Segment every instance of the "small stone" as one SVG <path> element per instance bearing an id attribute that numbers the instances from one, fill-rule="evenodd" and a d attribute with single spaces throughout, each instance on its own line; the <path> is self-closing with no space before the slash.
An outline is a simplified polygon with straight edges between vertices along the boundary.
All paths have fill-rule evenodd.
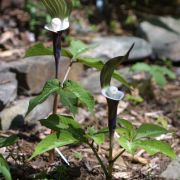
<path id="1" fill-rule="evenodd" d="M 179 180 L 180 178 L 180 170 L 179 172 L 180 168 L 180 156 L 176 156 L 178 157 L 170 163 L 167 168 L 161 175 L 161 177 L 166 179 L 167 180 Z"/>
<path id="2" fill-rule="evenodd" d="M 14 100 L 17 96 L 17 80 L 16 82 L 15 74 L 8 72 L 0 72 L 0 111 L 7 105 L 11 102 L 14 101 Z"/>
<path id="3" fill-rule="evenodd" d="M 107 60 L 110 58 L 112 58 L 118 56 L 124 56 L 127 52 L 133 43 L 135 43 L 135 44 L 130 54 L 129 59 L 130 60 L 134 60 L 143 59 L 152 55 L 152 49 L 150 44 L 143 39 L 135 37 L 121 36 L 112 36 L 108 37 L 99 37 L 92 40 L 93 45 L 94 44 L 97 44 L 97 47 L 91 50 L 84 54 L 84 56 L 88 56 L 93 57 L 100 58 L 103 60 Z"/>
<path id="4" fill-rule="evenodd" d="M 55 65 L 54 60 L 52 56 L 41 56 L 37 57 L 32 57 L 21 60 L 15 62 L 9 63 L 10 69 L 12 72 L 16 73 L 16 75 L 18 82 L 18 94 L 29 95 L 33 94 L 32 95 L 40 93 L 46 81 L 50 79 L 53 79 L 55 74 Z M 71 71 L 70 70 L 69 78 L 73 80 L 78 80 L 83 70 L 83 66 L 80 64 L 74 64 Z M 59 76 L 61 80 L 64 76 L 70 62 L 69 58 L 61 57 L 60 62 L 59 68 L 60 70 Z"/>
<path id="5" fill-rule="evenodd" d="M 39 120 L 46 117 L 52 112 L 53 102 L 53 97 L 51 97 L 46 100 L 46 101 L 39 105 L 34 108 L 33 111 L 28 114 L 27 117 L 24 117 L 27 111 L 29 103 L 29 100 L 32 98 L 27 98 L 20 100 L 15 101 L 14 104 L 0 112 L 0 115 L 1 127 L 3 130 L 20 128 L 21 127 L 26 123 L 31 124 L 36 124 L 37 120 Z"/>

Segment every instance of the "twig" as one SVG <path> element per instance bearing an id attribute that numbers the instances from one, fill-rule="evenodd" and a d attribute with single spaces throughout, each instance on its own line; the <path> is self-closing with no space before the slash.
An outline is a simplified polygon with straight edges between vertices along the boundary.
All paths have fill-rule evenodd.
<path id="1" fill-rule="evenodd" d="M 69 167 L 70 165 L 68 161 L 58 148 L 55 148 L 55 150 L 60 156 Z"/>
<path id="2" fill-rule="evenodd" d="M 61 87 L 65 86 L 64 85 L 64 81 L 65 82 L 68 76 L 74 62 L 74 59 L 72 58 L 67 70 L 63 79 L 62 84 L 61 82 Z"/>

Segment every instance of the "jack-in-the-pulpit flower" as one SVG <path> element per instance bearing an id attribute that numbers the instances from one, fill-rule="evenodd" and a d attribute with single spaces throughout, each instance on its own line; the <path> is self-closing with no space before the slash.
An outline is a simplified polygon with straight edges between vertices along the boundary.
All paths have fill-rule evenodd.
<path id="1" fill-rule="evenodd" d="M 114 70 L 119 66 L 119 64 L 128 59 L 129 54 L 132 49 L 134 45 L 134 43 L 130 48 L 125 55 L 126 56 L 121 56 L 113 58 L 107 61 L 104 65 L 101 71 L 100 77 L 100 81 L 102 90 L 102 95 L 106 97 L 108 106 L 108 123 L 109 131 L 110 135 L 113 135 L 116 127 L 117 111 L 118 104 L 120 100 L 124 97 L 124 93 L 116 88 L 118 87 L 112 86 L 110 85 L 111 79 L 113 75 Z"/>
<path id="2" fill-rule="evenodd" d="M 102 92 L 102 95 L 106 97 L 108 106 L 108 125 L 110 134 L 113 133 L 116 127 L 117 113 L 117 108 L 120 100 L 124 97 L 124 93 L 121 91 L 119 91 L 117 87 L 113 86 L 108 86 L 104 88 L 103 88 L 101 92 Z"/>
<path id="3" fill-rule="evenodd" d="M 68 28 L 69 26 L 69 18 L 72 8 L 72 4 L 71 0 L 42 0 L 42 1 L 48 12 L 51 15 L 52 19 L 50 23 L 46 25 L 45 24 L 45 29 L 51 31 L 55 33 L 62 31 Z"/>
<path id="4" fill-rule="evenodd" d="M 52 38 L 53 44 L 53 51 L 55 62 L 55 78 L 58 79 L 59 69 L 59 63 L 61 55 L 61 39 L 62 31 L 68 28 L 69 26 L 69 19 L 70 13 L 72 9 L 72 5 L 71 0 L 42 0 L 42 2 L 46 8 L 52 19 L 50 23 L 46 25 L 45 24 L 45 29 L 46 29 L 52 32 L 53 36 L 53 40 Z M 57 113 L 58 99 L 58 95 L 56 92 L 54 95 L 53 111 L 53 115 Z M 65 158 L 61 152 L 56 148 L 56 150 L 65 162 L 69 165 L 68 161 Z M 54 151 L 52 151 L 49 153 L 50 161 L 54 161 Z"/>
<path id="5" fill-rule="evenodd" d="M 55 61 L 55 65 L 56 71 L 55 78 L 58 78 L 59 64 L 59 62 L 61 54 L 61 37 L 62 31 L 68 28 L 69 26 L 69 18 L 72 8 L 72 4 L 71 0 L 42 0 L 42 2 L 46 8 L 52 19 L 50 23 L 46 25 L 45 24 L 45 29 L 51 31 L 53 34 L 53 50 Z"/>
<path id="6" fill-rule="evenodd" d="M 117 87 L 113 86 L 110 86 L 103 88 L 101 92 L 102 92 L 102 95 L 106 97 L 108 106 L 108 122 L 109 132 L 113 132 L 116 127 L 117 112 L 117 108 L 120 100 L 124 97 L 124 93 L 121 91 L 119 91 Z"/>

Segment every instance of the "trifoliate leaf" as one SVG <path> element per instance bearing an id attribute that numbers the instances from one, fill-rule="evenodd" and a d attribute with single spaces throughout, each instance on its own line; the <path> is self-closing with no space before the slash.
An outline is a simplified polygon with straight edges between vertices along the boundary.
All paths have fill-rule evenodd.
<path id="1" fill-rule="evenodd" d="M 89 92 L 82 87 L 81 85 L 74 81 L 68 80 L 69 81 L 65 81 L 64 86 L 64 90 L 70 91 L 72 93 L 78 98 L 80 102 L 87 106 L 88 110 L 91 111 L 93 110 L 95 103 L 94 99 L 90 92 Z"/>
<path id="2" fill-rule="evenodd" d="M 136 139 L 138 139 L 150 137 L 156 137 L 162 134 L 164 134 L 168 132 L 166 129 L 160 126 L 153 124 L 142 124 L 137 130 L 137 132 L 135 138 Z"/>

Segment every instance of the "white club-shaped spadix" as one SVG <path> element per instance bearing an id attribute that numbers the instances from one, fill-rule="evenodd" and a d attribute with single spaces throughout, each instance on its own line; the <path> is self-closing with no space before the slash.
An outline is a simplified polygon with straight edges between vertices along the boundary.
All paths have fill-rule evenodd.
<path id="1" fill-rule="evenodd" d="M 114 100 L 119 101 L 124 97 L 124 93 L 121 91 L 119 91 L 117 87 L 113 86 L 109 86 L 102 89 L 102 95 L 106 97 L 107 98 Z"/>
<path id="2" fill-rule="evenodd" d="M 58 18 L 53 18 L 49 24 L 45 25 L 45 29 L 56 33 L 56 32 L 65 30 L 66 29 L 69 27 L 69 22 L 68 18 L 66 18 L 62 20 Z"/>

